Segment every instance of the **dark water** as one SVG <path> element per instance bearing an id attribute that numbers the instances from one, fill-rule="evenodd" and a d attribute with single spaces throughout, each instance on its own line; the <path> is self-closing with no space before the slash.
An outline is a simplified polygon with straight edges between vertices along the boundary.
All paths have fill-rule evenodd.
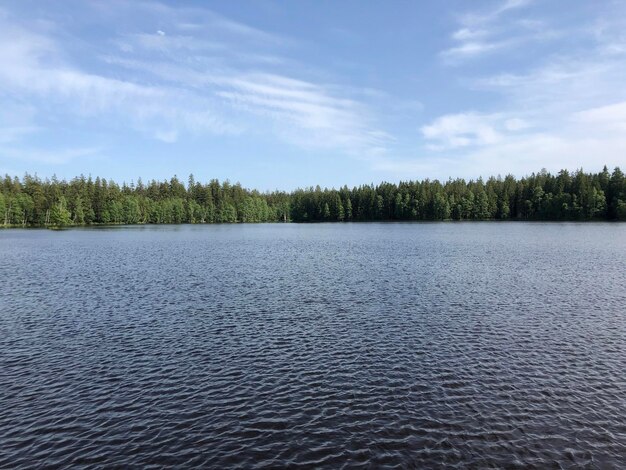
<path id="1" fill-rule="evenodd" d="M 72 466 L 137 468 L 163 466 L 190 467 L 409 467 L 624 468 L 626 458 L 626 224 L 443 223 L 439 224 L 283 225 L 144 227 L 62 231 L 0 230 L 0 467 Z"/>

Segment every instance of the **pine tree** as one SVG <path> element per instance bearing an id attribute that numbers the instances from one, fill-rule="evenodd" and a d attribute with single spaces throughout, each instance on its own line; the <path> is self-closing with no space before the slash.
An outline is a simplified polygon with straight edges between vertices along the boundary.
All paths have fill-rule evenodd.
<path id="1" fill-rule="evenodd" d="M 324 203 L 322 214 L 322 218 L 325 222 L 326 221 L 330 220 L 331 216 L 330 208 L 329 207 L 328 203 Z"/>
<path id="2" fill-rule="evenodd" d="M 346 220 L 352 220 L 353 216 L 352 202 L 351 201 L 350 197 L 346 197 L 345 208 L 345 216 Z"/>
<path id="3" fill-rule="evenodd" d="M 61 196 L 56 204 L 53 205 L 50 211 L 50 225 L 55 226 L 61 227 L 71 225 L 71 214 L 69 210 L 67 210 L 67 205 L 65 197 Z"/>
<path id="4" fill-rule="evenodd" d="M 6 207 L 4 195 L 0 192 L 0 223 L 1 221 L 3 225 L 6 225 Z"/>

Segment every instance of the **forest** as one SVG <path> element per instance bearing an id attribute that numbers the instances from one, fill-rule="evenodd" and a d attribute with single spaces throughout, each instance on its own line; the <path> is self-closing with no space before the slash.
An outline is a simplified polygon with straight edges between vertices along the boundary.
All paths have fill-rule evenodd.
<path id="1" fill-rule="evenodd" d="M 519 179 L 511 176 L 472 180 L 452 179 L 444 182 L 429 180 L 362 185 L 358 187 L 334 189 L 311 187 L 290 192 L 261 192 L 244 188 L 240 185 L 214 179 L 205 184 L 198 182 L 190 175 L 186 185 L 175 176 L 168 181 L 135 182 L 119 184 L 105 179 L 80 176 L 69 181 L 53 178 L 44 180 L 28 174 L 21 178 L 6 176 L 0 182 L 0 227 L 56 227 L 107 224 L 247 223 L 252 222 L 312 222 L 477 220 L 573 220 L 626 220 L 626 177 L 617 166 L 611 173 L 606 166 L 600 173 L 570 172 L 563 170 L 554 175 L 544 170 Z"/>

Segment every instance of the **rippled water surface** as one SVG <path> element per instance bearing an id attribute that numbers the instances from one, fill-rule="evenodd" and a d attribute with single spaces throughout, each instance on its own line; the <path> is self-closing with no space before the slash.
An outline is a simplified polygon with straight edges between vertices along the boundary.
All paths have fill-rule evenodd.
<path id="1" fill-rule="evenodd" d="M 33 468 L 37 466 L 138 467 L 160 466 L 228 468 L 274 467 L 411 467 L 625 468 L 626 453 L 626 224 L 441 223 L 437 224 L 343 224 L 132 227 L 66 231 L 0 230 L 0 468 Z"/>

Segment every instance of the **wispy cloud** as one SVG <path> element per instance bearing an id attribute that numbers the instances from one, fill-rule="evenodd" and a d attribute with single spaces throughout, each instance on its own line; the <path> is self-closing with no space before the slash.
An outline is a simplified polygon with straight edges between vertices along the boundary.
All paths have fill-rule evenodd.
<path id="1" fill-rule="evenodd" d="M 557 37 L 557 30 L 568 31 L 568 46 L 549 49 L 544 52 L 515 63 L 501 63 L 500 70 L 491 64 L 492 73 L 462 80 L 470 93 L 490 94 L 498 99 L 486 100 L 484 108 L 477 106 L 436 117 L 419 129 L 425 150 L 418 162 L 429 167 L 451 165 L 460 173 L 476 176 L 512 172 L 519 176 L 543 167 L 553 171 L 563 168 L 579 168 L 598 169 L 604 164 L 611 166 L 624 165 L 626 121 L 626 62 L 620 46 L 624 38 L 623 6 L 597 10 L 598 16 L 588 18 L 586 23 L 558 25 L 553 30 L 540 20 L 519 15 L 531 2 L 503 2 L 491 11 L 465 15 L 459 20 L 460 27 L 450 35 L 458 45 L 443 52 L 442 56 L 457 64 L 469 58 L 514 47 L 534 40 L 529 33 L 534 30 Z M 396 168 L 411 169 L 411 160 L 397 162 Z"/>
<path id="2" fill-rule="evenodd" d="M 88 65 L 73 59 L 67 40 L 45 31 L 0 17 L 0 86 L 13 93 L 39 99 L 38 112 L 60 116 L 66 113 L 104 123 L 108 126 L 123 125 L 162 142 L 172 143 L 187 135 L 253 133 L 261 129 L 297 146 L 331 149 L 349 154 L 380 153 L 392 139 L 378 128 L 371 110 L 353 97 L 347 98 L 337 94 L 340 87 L 295 77 L 281 68 L 288 60 L 280 55 L 282 47 L 293 47 L 293 41 L 234 21 L 202 8 L 173 8 L 159 3 L 142 2 L 130 4 L 123 3 L 115 14 L 98 3 L 90 5 L 104 15 L 115 15 L 123 22 L 125 15 L 156 15 L 159 25 L 150 32 L 134 31 L 115 33 L 82 46 L 97 52 L 94 57 L 102 62 Z M 99 53 L 107 45 L 113 45 L 106 54 Z"/>
<path id="3" fill-rule="evenodd" d="M 445 150 L 473 146 L 483 146 L 496 144 L 516 133 L 529 127 L 528 123 L 523 119 L 502 114 L 483 114 L 471 112 L 440 116 L 431 123 L 420 128 L 424 138 L 433 143 L 429 144 L 428 148 L 432 150 Z"/>
<path id="4" fill-rule="evenodd" d="M 532 3 L 532 0 L 504 0 L 506 1 L 501 1 L 489 10 L 478 12 L 467 13 L 461 16 L 459 22 L 467 28 L 472 27 L 479 27 L 484 26 L 497 20 L 505 13 L 528 6 Z"/>
<path id="5" fill-rule="evenodd" d="M 495 92 L 506 97 L 510 106 L 523 107 L 529 112 L 535 111 L 537 115 L 544 115 L 551 121 L 556 115 L 562 117 L 585 109 L 626 99 L 626 91 L 622 85 L 626 79 L 626 66 L 622 56 L 604 56 L 596 52 L 605 45 L 596 43 L 589 45 L 586 53 L 575 52 L 552 56 L 528 70 L 515 73 L 506 72 L 475 79 L 471 83 L 472 89 Z"/>
<path id="6" fill-rule="evenodd" d="M 476 57 L 502 49 L 512 45 L 512 41 L 494 41 L 490 42 L 484 41 L 464 41 L 459 45 L 448 49 L 442 52 L 441 56 L 446 63 L 453 65 L 470 58 Z"/>
<path id="7" fill-rule="evenodd" d="M 133 30 L 138 16 L 145 22 L 161 25 L 155 29 L 155 33 L 159 30 L 168 35 L 172 32 L 184 32 L 190 35 L 227 40 L 235 38 L 239 41 L 244 40 L 258 44 L 274 46 L 278 45 L 285 46 L 294 43 L 290 38 L 262 30 L 241 22 L 235 21 L 208 8 L 182 5 L 177 4 L 173 6 L 157 1 L 143 0 L 128 2 L 124 0 L 111 0 L 104 2 L 90 2 L 88 6 L 96 16 L 108 22 L 114 22 Z"/>
<path id="8" fill-rule="evenodd" d="M 159 85 L 148 85 L 88 72 L 63 60 L 64 52 L 61 44 L 44 34 L 31 32 L 21 27 L 4 24 L 0 29 L 0 60 L 4 66 L 0 70 L 0 83 L 4 89 L 23 96 L 41 97 L 40 112 L 56 113 L 69 111 L 82 116 L 101 116 L 108 113 L 113 113 L 123 117 L 123 121 L 130 121 L 135 127 L 149 132 L 153 124 L 173 130 L 181 126 L 195 130 L 217 133 L 232 132 L 233 126 L 212 113 L 208 101 L 197 96 L 191 96 L 183 90 Z"/>
<path id="9" fill-rule="evenodd" d="M 557 32 L 549 29 L 542 21 L 534 19 L 510 17 L 514 10 L 518 10 L 528 6 L 533 2 L 529 0 L 507 0 L 496 5 L 490 10 L 474 13 L 466 13 L 458 18 L 459 28 L 450 35 L 454 45 L 440 52 L 440 56 L 447 65 L 457 65 L 467 60 L 491 54 L 517 46 L 530 41 L 538 41 L 557 36 Z"/>
<path id="10" fill-rule="evenodd" d="M 218 95 L 237 106 L 262 116 L 292 123 L 291 128 L 284 135 L 291 140 L 306 142 L 308 146 L 336 147 L 361 151 L 368 150 L 379 151 L 392 137 L 382 131 L 378 131 L 366 120 L 367 109 L 361 104 L 351 99 L 333 97 L 324 87 L 308 82 L 271 74 L 256 73 L 246 76 L 240 76 L 229 81 L 228 85 L 233 90 L 219 91 Z M 301 131 L 293 134 L 294 127 Z M 303 136 L 302 132 L 308 133 L 310 137 Z"/>
<path id="11" fill-rule="evenodd" d="M 593 128 L 594 133 L 611 133 L 616 132 L 620 134 L 626 133 L 626 100 L 621 102 L 589 109 L 573 114 L 573 121 L 578 122 L 586 126 Z"/>
<path id="12" fill-rule="evenodd" d="M 419 163 L 452 167 L 459 173 L 474 176 L 513 173 L 519 176 L 540 168 L 556 171 L 562 168 L 574 168 L 600 169 L 602 165 L 617 166 L 624 165 L 624 150 L 626 146 L 626 101 L 615 104 L 587 109 L 583 111 L 561 115 L 512 109 L 505 113 L 485 114 L 470 112 L 441 116 L 420 130 L 427 142 L 426 147 L 430 151 L 420 158 Z"/>
<path id="13" fill-rule="evenodd" d="M 624 38 L 623 7 L 617 11 L 613 9 L 598 11 L 599 18 L 589 18 L 587 24 L 579 23 L 575 28 L 569 27 L 571 47 L 563 48 L 533 57 L 508 69 L 464 80 L 469 92 L 490 93 L 497 98 L 497 108 L 487 104 L 482 109 L 475 107 L 436 117 L 419 129 L 425 150 L 418 162 L 426 168 L 453 166 L 457 172 L 477 176 L 512 172 L 519 176 L 543 167 L 553 171 L 563 168 L 577 168 L 598 169 L 605 164 L 612 166 L 624 165 L 624 150 L 626 146 L 626 90 L 623 85 L 626 80 L 626 62 L 619 46 Z M 495 41 L 524 41 L 514 34 L 502 34 L 494 32 L 502 23 L 492 25 L 493 20 L 516 8 L 526 6 L 527 2 L 504 3 L 490 13 L 466 16 L 462 28 L 452 33 L 454 39 L 469 49 L 462 55 L 469 57 L 472 43 L 477 41 L 485 47 L 509 47 Z M 418 169 L 409 158 L 393 162 L 397 171 Z M 523 28 L 539 28 L 540 24 L 526 18 Z M 519 24 L 523 20 L 516 18 L 512 20 Z M 487 52 L 477 49 L 476 54 Z"/>
<path id="14" fill-rule="evenodd" d="M 14 147 L 4 147 L 0 146 L 0 156 L 10 159 L 14 159 L 22 161 L 43 163 L 53 165 L 65 164 L 79 158 L 95 156 L 99 154 L 102 149 L 97 147 L 77 148 L 49 149 L 44 149 L 25 147 L 16 148 Z"/>

